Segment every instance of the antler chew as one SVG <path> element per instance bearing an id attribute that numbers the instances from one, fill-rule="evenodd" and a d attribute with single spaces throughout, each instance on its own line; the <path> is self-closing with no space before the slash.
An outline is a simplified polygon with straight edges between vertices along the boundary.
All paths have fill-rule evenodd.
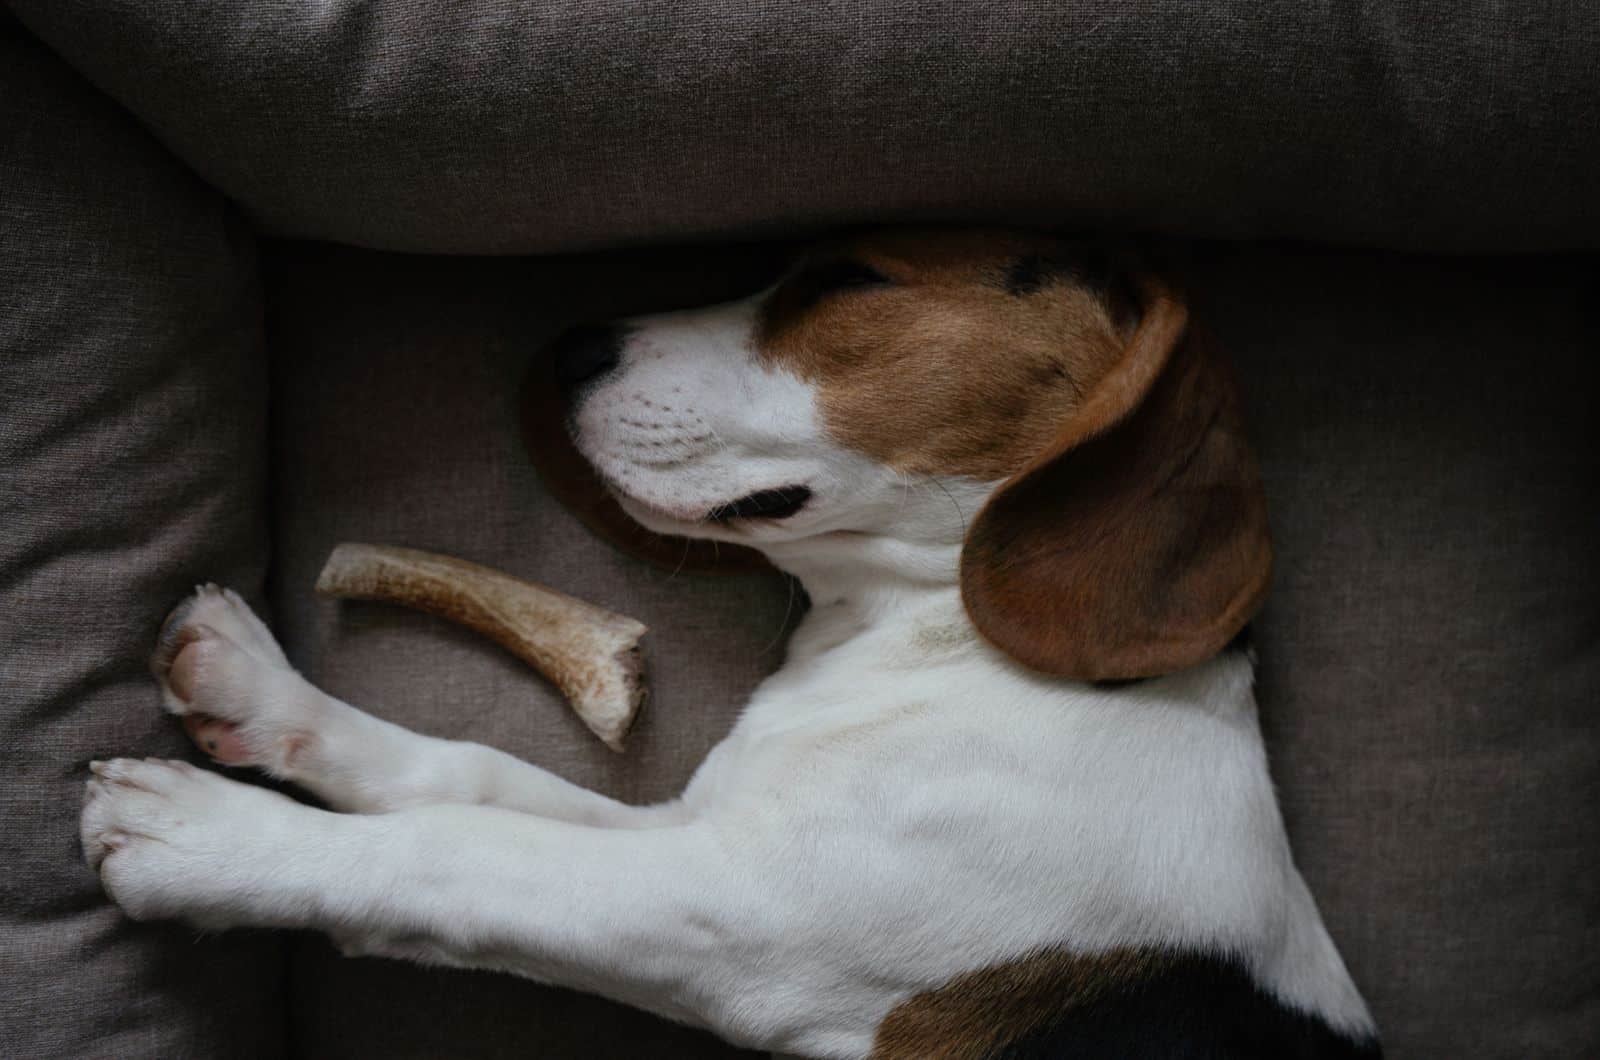
<path id="1" fill-rule="evenodd" d="M 558 592 L 479 565 L 438 554 L 400 547 L 347 543 L 334 547 L 315 585 L 316 592 L 334 597 L 373 600 L 404 605 L 462 624 L 498 642 L 556 684 L 581 719 L 607 746 L 619 752 L 646 694 L 639 641 L 648 628 L 641 623 Z"/>

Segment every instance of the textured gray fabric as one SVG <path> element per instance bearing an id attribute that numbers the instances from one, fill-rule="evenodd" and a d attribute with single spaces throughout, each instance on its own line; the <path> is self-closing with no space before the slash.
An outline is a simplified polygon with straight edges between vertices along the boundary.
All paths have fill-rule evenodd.
<path id="1" fill-rule="evenodd" d="M 1237 250 L 1203 264 L 1207 313 L 1241 370 L 1248 420 L 1261 453 L 1278 558 L 1274 593 L 1255 625 L 1263 722 L 1296 854 L 1358 982 L 1374 1006 L 1391 1058 L 1589 1056 L 1600 1041 L 1600 641 L 1600 448 L 1591 380 L 1600 327 L 1592 308 L 1597 261 L 1577 257 L 1460 262 L 1370 256 Z"/>
<path id="2" fill-rule="evenodd" d="M 729 4 L 716 0 L 457 0 L 379 0 L 364 4 L 259 3 L 254 0 L 11 0 L 24 19 L 82 70 L 137 113 L 200 172 L 278 232 L 412 251 L 533 252 L 768 232 L 821 224 L 941 216 L 1247 238 L 1288 236 L 1412 249 L 1529 250 L 1599 245 L 1600 126 L 1592 121 L 1600 6 L 1580 0 L 1376 0 L 1331 4 L 1198 4 L 1177 0 L 981 4 L 956 0 Z"/>
<path id="3" fill-rule="evenodd" d="M 1266 729 L 1297 854 L 1396 1058 L 1575 1056 L 1600 1038 L 1600 827 L 1600 563 L 1591 546 L 1600 511 L 1600 453 L 1581 371 L 1600 339 L 1580 300 L 1594 288 L 1594 261 L 1564 257 L 1469 262 L 1239 248 L 1200 256 L 1201 306 L 1238 362 L 1263 460 L 1280 560 L 1275 594 L 1256 626 Z M 300 249 L 285 257 L 270 284 L 277 358 L 278 601 L 292 653 L 333 691 L 424 731 L 487 741 L 631 801 L 673 793 L 730 722 L 751 683 L 777 662 L 788 597 L 779 581 L 674 577 L 634 563 L 588 537 L 543 496 L 516 443 L 510 391 L 519 366 L 563 322 L 729 296 L 747 255 L 738 251 L 538 262 L 446 261 Z M 575 723 L 547 687 L 498 649 L 436 620 L 375 606 L 315 601 L 309 587 L 330 546 L 350 537 L 444 549 L 546 581 L 651 622 L 654 701 L 627 756 L 613 757 Z M 657 1031 L 617 1011 L 510 980 L 337 959 L 322 943 L 307 943 L 295 967 L 298 1046 L 311 1055 L 633 1056 Z"/>
<path id="4" fill-rule="evenodd" d="M 282 940 L 244 934 L 206 940 L 173 924 L 133 925 L 108 903 L 78 850 L 77 819 L 89 760 L 120 755 L 184 755 L 189 743 L 160 708 L 146 660 L 164 612 L 198 580 L 215 578 L 258 593 L 265 561 L 265 373 L 254 247 L 223 204 L 126 115 L 7 18 L 0 14 L 0 749 L 0 1055 L 31 1058 L 260 1057 L 282 1055 Z"/>
<path id="5" fill-rule="evenodd" d="M 767 577 L 675 577 L 609 550 L 544 495 L 518 440 L 515 392 L 535 348 L 575 321 L 729 296 L 728 277 L 747 283 L 755 251 L 724 251 L 688 260 L 649 255 L 604 261 L 450 261 L 300 247 L 269 273 L 269 329 L 276 383 L 274 482 L 278 552 L 272 587 L 286 648 L 307 675 L 337 696 L 421 731 L 495 745 L 627 802 L 649 802 L 674 795 L 731 722 L 756 681 L 780 661 L 787 619 L 799 613 L 786 585 Z M 297 1051 L 320 1057 L 400 1056 L 709 1057 L 735 1054 L 709 1037 L 588 996 L 558 992 L 514 978 L 341 958 L 319 939 L 298 948 L 293 976 Z M 636 616 L 652 627 L 647 643 L 652 698 L 620 757 L 599 744 L 542 678 L 491 642 L 439 620 L 384 605 L 330 602 L 313 596 L 311 586 L 332 545 L 344 540 L 392 543 L 441 551 L 498 567 Z"/>

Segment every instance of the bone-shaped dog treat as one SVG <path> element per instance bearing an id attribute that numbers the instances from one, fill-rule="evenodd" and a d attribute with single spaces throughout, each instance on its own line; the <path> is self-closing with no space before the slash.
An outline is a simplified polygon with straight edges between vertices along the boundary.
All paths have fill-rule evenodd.
<path id="1" fill-rule="evenodd" d="M 558 592 L 485 567 L 438 554 L 398 547 L 343 543 L 333 549 L 315 585 L 316 592 L 335 597 L 383 601 L 412 607 L 466 626 L 493 639 L 536 669 L 558 687 L 581 719 L 607 746 L 619 752 L 646 694 L 640 639 L 648 629 L 644 624 Z"/>

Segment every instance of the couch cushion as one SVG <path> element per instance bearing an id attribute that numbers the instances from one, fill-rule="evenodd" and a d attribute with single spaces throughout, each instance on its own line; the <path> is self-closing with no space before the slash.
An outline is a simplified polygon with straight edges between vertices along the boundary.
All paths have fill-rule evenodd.
<path id="1" fill-rule="evenodd" d="M 1347 254 L 1226 250 L 1199 267 L 1206 291 L 1198 310 L 1212 320 L 1241 371 L 1246 409 L 1261 456 L 1278 559 L 1274 592 L 1256 623 L 1263 724 L 1295 852 L 1395 1057 L 1521 1058 L 1588 1055 L 1600 1038 L 1600 671 L 1600 438 L 1596 438 L 1591 363 L 1600 343 L 1592 302 L 1600 261 L 1575 257 L 1460 261 Z"/>
<path id="2" fill-rule="evenodd" d="M 1147 228 L 1209 237 L 1298 237 L 1419 249 L 1515 250 L 1597 246 L 1600 223 L 1591 177 L 1600 169 L 1600 126 L 1591 120 L 1600 5 L 1563 3 L 1294 4 L 1265 7 L 1115 0 L 1001 5 L 875 0 L 856 5 L 666 0 L 531 4 L 518 0 L 382 0 L 361 4 L 262 4 L 249 0 L 12 0 L 29 25 L 147 122 L 191 164 L 277 232 L 413 251 L 536 252 L 921 216 L 1009 219 L 1033 224 Z"/>
<path id="3" fill-rule="evenodd" d="M 1280 558 L 1275 593 L 1256 626 L 1265 727 L 1297 855 L 1395 1056 L 1574 1056 L 1600 1036 L 1600 894 L 1600 722 L 1600 564 L 1593 549 L 1600 461 L 1579 371 L 1600 343 L 1580 300 L 1593 288 L 1594 262 L 1570 257 L 1473 262 L 1245 248 L 1202 252 L 1199 303 L 1238 362 L 1263 463 Z M 292 653 L 332 691 L 424 731 L 497 744 L 582 783 L 637 802 L 671 795 L 725 729 L 756 678 L 778 662 L 790 601 L 772 577 L 696 578 L 648 568 L 598 543 L 546 499 L 518 446 L 512 392 L 519 367 L 562 322 L 728 296 L 761 272 L 742 252 L 659 254 L 562 261 L 443 261 L 301 248 L 285 256 L 270 285 L 277 356 L 278 601 Z M 309 589 L 330 546 L 351 537 L 440 549 L 507 568 L 641 617 L 652 625 L 653 699 L 626 756 L 606 752 L 523 665 L 471 634 L 396 609 L 315 601 Z M 313 1055 L 642 1055 L 712 1055 L 712 1046 L 611 1007 L 504 978 L 337 959 L 322 943 L 307 943 L 296 960 L 298 1044 Z"/>
<path id="4" fill-rule="evenodd" d="M 0 1052 L 19 1057 L 281 1056 L 283 941 L 245 934 L 205 939 L 175 924 L 134 925 L 109 904 L 78 850 L 77 819 L 89 760 L 120 755 L 184 755 L 189 743 L 161 710 L 146 661 L 163 614 L 197 581 L 215 578 L 259 594 L 265 562 L 265 371 L 253 240 L 218 195 L 193 177 L 123 111 L 0 13 L 0 741 L 6 764 L 0 794 Z"/>
<path id="5" fill-rule="evenodd" d="M 286 649 L 306 675 L 339 697 L 422 732 L 499 746 L 579 783 L 636 804 L 672 797 L 727 728 L 755 683 L 780 661 L 788 622 L 801 604 L 775 575 L 696 577 L 651 567 L 603 546 L 544 494 L 519 440 L 517 389 L 530 356 L 561 329 L 577 321 L 729 296 L 767 268 L 763 251 L 731 250 L 693 256 L 645 254 L 579 261 L 419 259 L 303 246 L 285 249 L 269 273 L 269 331 L 275 366 L 276 603 Z M 389 961 L 344 959 L 315 939 L 297 947 L 293 976 L 297 1051 L 317 1057 L 409 1056 L 718 1057 L 738 1054 L 711 1038 L 614 1004 L 504 976 L 429 969 Z M 651 696 L 622 756 L 607 749 L 579 722 L 558 694 L 527 666 L 484 638 L 434 618 L 385 605 L 331 602 L 312 596 L 312 584 L 332 545 L 347 540 L 398 544 L 440 551 L 497 567 L 636 616 L 652 627 L 646 642 Z"/>

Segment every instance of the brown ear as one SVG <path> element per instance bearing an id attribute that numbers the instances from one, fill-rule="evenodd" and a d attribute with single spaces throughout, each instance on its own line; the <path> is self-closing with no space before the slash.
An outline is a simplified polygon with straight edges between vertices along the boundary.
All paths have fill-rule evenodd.
<path id="1" fill-rule="evenodd" d="M 553 371 L 552 358 L 536 355 L 523 382 L 519 405 L 523 442 L 547 490 L 602 539 L 625 552 L 669 570 L 720 573 L 724 574 L 771 568 L 764 556 L 749 548 L 652 533 L 629 517 L 616 502 L 596 473 L 571 442 L 566 429 L 566 407 Z"/>
<path id="2" fill-rule="evenodd" d="M 962 598 L 975 625 L 995 646 L 1031 669 L 1084 680 L 1128 679 L 1170 673 L 1198 663 L 1222 650 L 1261 605 L 1270 580 L 1271 548 L 1258 466 L 1244 437 L 1232 373 L 1211 336 L 1189 322 L 1184 299 L 1152 276 L 1138 280 L 1143 316 L 1123 356 L 1094 389 L 1048 450 L 1000 487 L 978 515 L 969 531 L 961 561 Z"/>

